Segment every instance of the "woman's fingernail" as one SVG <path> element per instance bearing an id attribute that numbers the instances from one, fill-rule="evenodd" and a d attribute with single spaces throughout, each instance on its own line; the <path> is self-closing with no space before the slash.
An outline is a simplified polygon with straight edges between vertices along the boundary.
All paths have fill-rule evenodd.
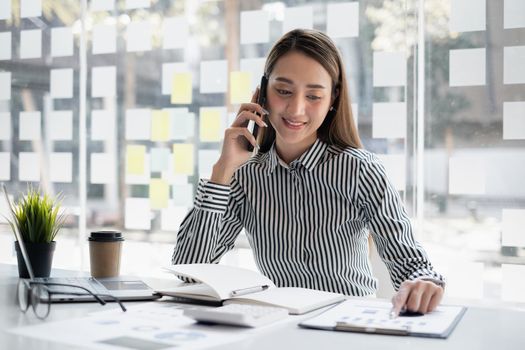
<path id="1" fill-rule="evenodd" d="M 262 110 L 265 115 L 269 115 L 269 113 L 266 109 L 262 108 Z"/>
<path id="2" fill-rule="evenodd" d="M 266 127 L 268 127 L 267 123 L 263 122 L 263 125 Z"/>

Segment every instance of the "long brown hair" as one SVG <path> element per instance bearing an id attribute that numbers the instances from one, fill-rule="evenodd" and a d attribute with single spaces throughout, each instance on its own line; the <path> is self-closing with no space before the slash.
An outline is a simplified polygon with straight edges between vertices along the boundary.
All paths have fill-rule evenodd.
<path id="1" fill-rule="evenodd" d="M 340 54 L 332 40 L 325 34 L 316 30 L 300 29 L 295 29 L 282 36 L 273 46 L 268 55 L 263 73 L 269 77 L 279 59 L 284 55 L 292 51 L 300 52 L 313 59 L 323 66 L 330 76 L 332 81 L 332 96 L 336 96 L 333 104 L 324 121 L 317 131 L 318 138 L 326 143 L 345 147 L 363 148 L 356 127 L 352 113 L 348 87 L 344 68 Z M 258 139 L 261 151 L 265 152 L 270 149 L 275 139 L 275 130 L 269 122 L 267 127 L 260 130 Z"/>

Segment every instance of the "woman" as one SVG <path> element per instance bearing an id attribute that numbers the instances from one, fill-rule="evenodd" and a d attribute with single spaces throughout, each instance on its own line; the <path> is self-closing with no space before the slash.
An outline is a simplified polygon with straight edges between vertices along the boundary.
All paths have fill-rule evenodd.
<path id="1" fill-rule="evenodd" d="M 378 286 L 368 263 L 368 236 L 370 232 L 389 271 L 393 285 L 398 291 L 394 299 L 394 312 L 398 313 L 402 308 L 423 313 L 432 311 L 440 302 L 443 292 L 443 278 L 433 270 L 424 250 L 414 239 L 411 224 L 397 192 L 388 180 L 383 167 L 376 156 L 362 149 L 352 116 L 345 73 L 339 52 L 331 40 L 323 33 L 311 30 L 294 30 L 284 35 L 271 49 L 265 65 L 265 75 L 268 80 L 266 106 L 255 104 L 259 91 L 255 92 L 251 102 L 242 105 L 232 126 L 226 130 L 221 155 L 214 167 L 210 181 L 200 179 L 194 206 L 181 225 L 172 260 L 173 264 L 218 262 L 225 253 L 233 248 L 235 240 L 243 227 L 253 251 L 258 269 L 278 286 L 296 286 L 359 296 L 374 295 Z M 245 125 L 252 120 L 260 126 L 260 147 Z M 246 140 L 256 147 L 256 156 L 247 150 Z"/>

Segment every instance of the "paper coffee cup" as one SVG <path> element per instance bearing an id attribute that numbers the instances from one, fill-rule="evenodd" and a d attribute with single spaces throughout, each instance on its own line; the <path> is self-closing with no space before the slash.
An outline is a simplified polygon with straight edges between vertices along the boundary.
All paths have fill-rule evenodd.
<path id="1" fill-rule="evenodd" d="M 91 275 L 96 278 L 112 277 L 116 277 L 119 275 L 122 244 L 124 240 L 121 232 L 115 231 L 93 231 L 88 239 L 89 243 L 90 259 Z"/>

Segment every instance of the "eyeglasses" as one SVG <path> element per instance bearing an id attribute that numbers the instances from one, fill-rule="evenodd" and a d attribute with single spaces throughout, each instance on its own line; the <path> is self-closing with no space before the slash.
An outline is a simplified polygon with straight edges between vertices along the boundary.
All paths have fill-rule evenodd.
<path id="1" fill-rule="evenodd" d="M 35 314 L 39 319 L 43 320 L 49 315 L 51 303 L 51 297 L 53 294 L 64 295 L 92 295 L 101 305 L 105 305 L 107 303 L 101 298 L 109 298 L 118 303 L 124 313 L 126 309 L 122 303 L 117 297 L 107 294 L 95 294 L 87 288 L 77 285 L 56 283 L 44 282 L 38 282 L 20 279 L 17 287 L 18 303 L 21 311 L 24 313 L 28 310 L 30 305 L 31 305 Z M 67 291 L 53 290 L 48 287 L 55 286 L 74 288 L 79 291 Z"/>

